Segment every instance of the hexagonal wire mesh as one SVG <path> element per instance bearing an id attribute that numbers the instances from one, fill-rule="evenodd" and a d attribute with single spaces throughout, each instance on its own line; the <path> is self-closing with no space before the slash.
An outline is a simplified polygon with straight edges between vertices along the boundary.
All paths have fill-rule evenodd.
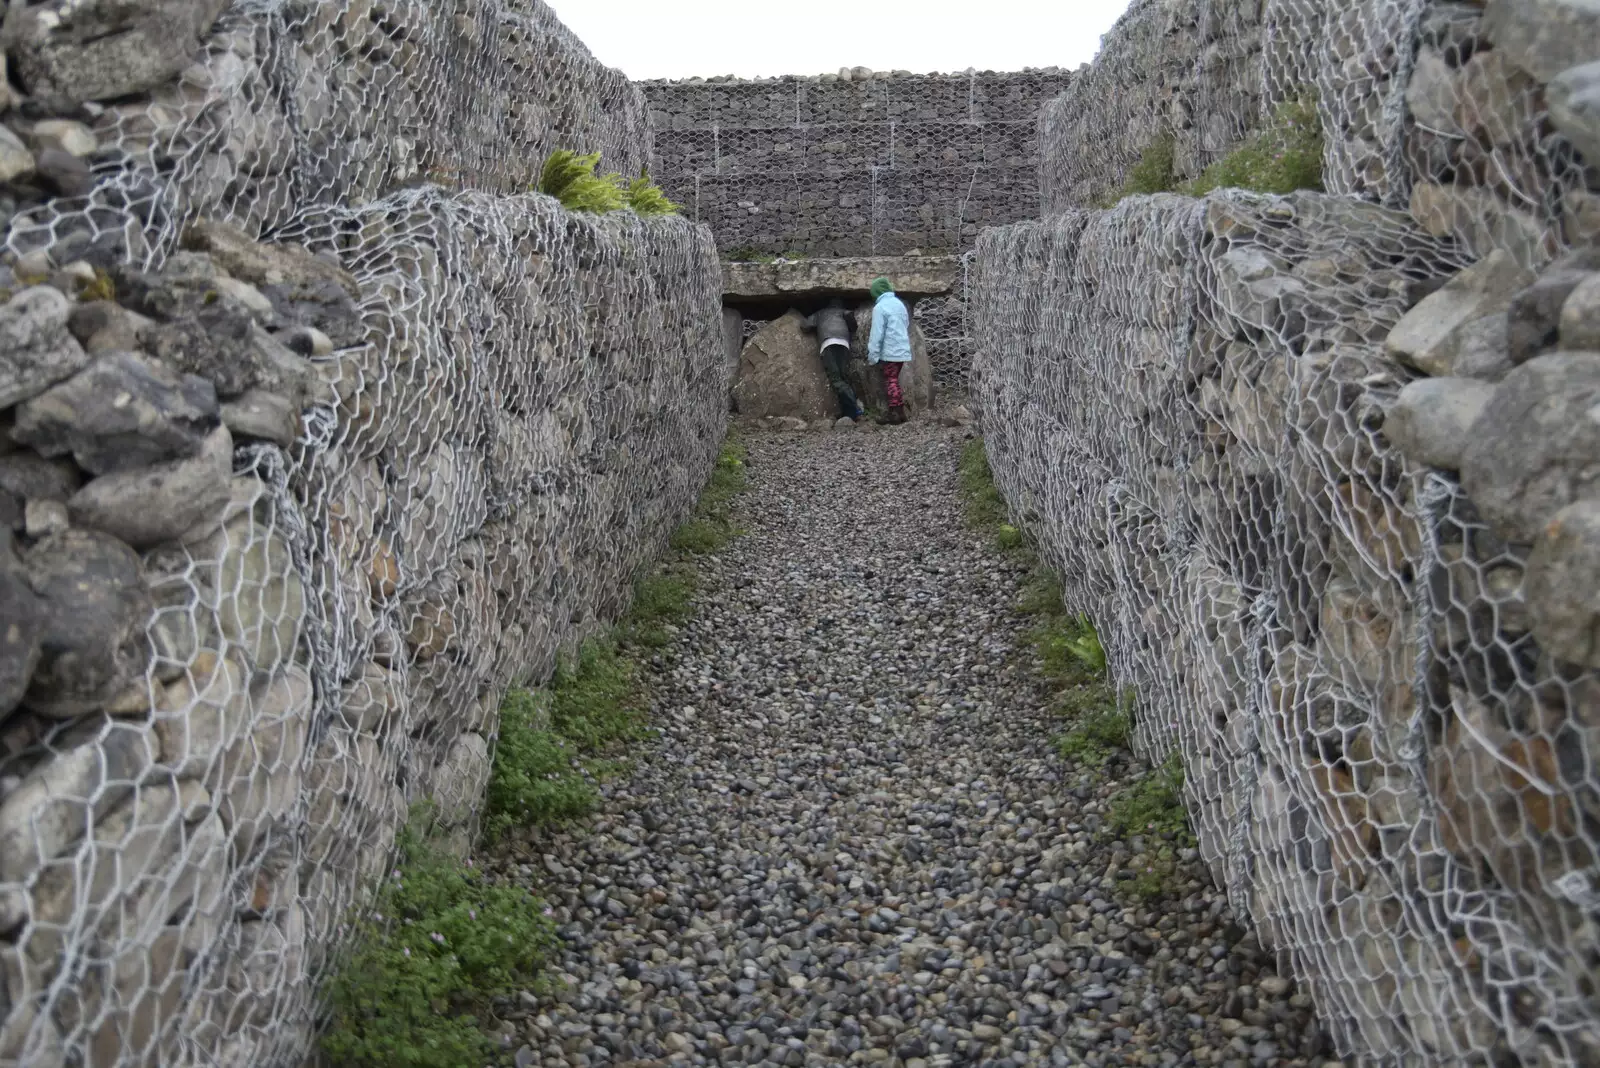
<path id="1" fill-rule="evenodd" d="M 228 370 L 265 358 L 307 395 L 291 447 L 215 432 L 170 474 L 192 486 L 193 528 L 157 533 L 159 503 L 121 511 L 116 536 L 76 527 L 25 548 L 27 578 L 52 611 L 76 621 L 48 646 L 23 705 L 0 725 L 0 1065 L 300 1064 L 314 1035 L 315 992 L 412 802 L 432 797 L 445 832 L 470 842 L 504 688 L 548 673 L 560 648 L 618 609 L 636 572 L 658 552 L 709 472 L 726 418 L 716 253 L 708 231 L 679 219 L 575 216 L 524 190 L 551 149 L 593 147 L 630 170 L 650 158 L 642 96 L 595 62 L 537 0 L 384 3 L 239 0 L 177 82 L 99 111 L 92 193 L 22 206 L 3 241 L 10 253 L 149 268 L 147 276 L 113 273 L 163 300 L 151 337 L 194 323 L 238 323 L 247 342 L 215 376 L 226 403 Z M 303 361 L 259 328 L 275 316 L 310 340 Z M 404 188 L 430 179 L 474 191 Z"/>
<path id="2" fill-rule="evenodd" d="M 986 234 L 979 245 L 973 298 L 979 343 L 973 392 L 998 481 L 1064 578 L 1069 606 L 1096 619 L 1118 680 L 1137 690 L 1136 745 L 1157 763 L 1177 754 L 1202 852 L 1237 907 L 1310 987 L 1342 1050 L 1372 1064 L 1588 1064 L 1600 1057 L 1600 1002 L 1591 980 L 1600 958 L 1600 741 L 1595 735 L 1600 678 L 1529 615 L 1528 555 L 1544 520 L 1469 499 L 1457 475 L 1404 459 L 1382 433 L 1386 411 L 1415 372 L 1383 348 L 1390 331 L 1425 288 L 1492 253 L 1505 255 L 1504 278 L 1520 279 L 1591 234 L 1582 162 L 1550 125 L 1525 37 L 1476 6 L 1411 1 L 1328 6 L 1273 0 L 1263 10 L 1260 97 L 1265 107 L 1317 87 L 1329 195 L 1130 198 L 1107 212 L 1070 211 Z M 1063 209 L 1116 189 L 1141 148 L 1113 132 L 1153 127 L 1132 93 L 1088 103 L 1069 94 L 1044 117 L 1046 200 Z M 1103 53 L 1113 70 L 1089 72 L 1073 92 L 1144 69 L 1175 5 L 1137 5 Z M 1476 371 L 1493 382 L 1511 369 L 1503 341 L 1497 366 Z M 1110 132 L 1104 153 L 1081 151 L 1095 131 Z"/>

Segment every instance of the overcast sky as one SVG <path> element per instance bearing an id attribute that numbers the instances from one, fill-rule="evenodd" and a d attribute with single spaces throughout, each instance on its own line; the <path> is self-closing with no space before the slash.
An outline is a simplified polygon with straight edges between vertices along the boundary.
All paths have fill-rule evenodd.
<path id="1" fill-rule="evenodd" d="M 1093 58 L 1102 36 L 1129 5 L 1126 0 L 801 0 L 547 0 L 599 59 L 636 80 L 693 76 L 817 74 L 859 65 L 879 70 L 905 69 L 917 73 L 1057 67 L 1073 68 Z"/>

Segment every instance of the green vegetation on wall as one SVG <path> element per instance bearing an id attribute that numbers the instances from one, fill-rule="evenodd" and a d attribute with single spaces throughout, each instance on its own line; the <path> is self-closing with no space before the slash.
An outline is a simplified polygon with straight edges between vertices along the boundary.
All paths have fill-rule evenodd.
<path id="1" fill-rule="evenodd" d="M 1102 197 L 1095 206 L 1107 209 L 1127 197 L 1175 191 L 1177 187 L 1175 172 L 1175 137 L 1169 132 L 1163 131 L 1145 146 L 1138 161 L 1125 177 L 1122 187 L 1116 192 Z"/>
<path id="2" fill-rule="evenodd" d="M 1271 121 L 1232 153 L 1208 167 L 1199 179 L 1182 188 L 1185 194 L 1198 197 L 1220 188 L 1238 188 L 1262 193 L 1285 194 L 1301 190 L 1321 190 L 1323 186 L 1322 162 L 1324 145 L 1315 95 L 1308 95 L 1280 104 Z"/>
<path id="3" fill-rule="evenodd" d="M 600 214 L 628 209 L 641 216 L 675 215 L 679 208 L 644 174 L 630 181 L 616 173 L 596 174 L 601 157 L 599 153 L 581 155 L 568 150 L 558 150 L 549 157 L 543 166 L 537 190 L 558 199 L 568 211 Z"/>
<path id="4" fill-rule="evenodd" d="M 1230 188 L 1280 195 L 1303 190 L 1320 191 L 1323 187 L 1322 161 L 1324 145 L 1315 94 L 1308 93 L 1280 105 L 1269 122 L 1228 155 L 1212 164 L 1196 180 L 1182 184 L 1176 177 L 1175 140 L 1170 131 L 1160 132 L 1145 148 L 1138 163 L 1128 173 L 1120 190 L 1097 201 L 1095 207 L 1110 208 L 1126 197 L 1172 192 L 1199 198 L 1218 189 Z"/>
<path id="5" fill-rule="evenodd" d="M 396 865 L 379 887 L 370 910 L 356 925 L 354 954 L 327 987 L 330 1022 L 322 1047 L 333 1063 L 350 1068 L 447 1068 L 482 1063 L 496 1051 L 484 1022 L 494 999 L 541 987 L 540 971 L 559 946 L 549 908 L 520 888 L 498 883 L 439 849 L 428 838 L 431 814 L 421 805 L 399 837 Z"/>
<path id="6" fill-rule="evenodd" d="M 549 683 L 539 691 L 512 690 L 505 698 L 489 785 L 485 832 L 493 841 L 515 830 L 581 816 L 592 810 L 599 797 L 594 785 L 614 768 L 624 743 L 636 741 L 648 734 L 639 680 L 640 653 L 669 644 L 674 628 L 688 618 L 697 577 L 693 558 L 722 549 L 736 534 L 731 507 L 745 484 L 744 449 L 731 438 L 722 450 L 693 513 L 672 536 L 672 552 L 637 582 L 630 609 L 610 632 L 590 639 L 560 665 Z"/>
<path id="7" fill-rule="evenodd" d="M 432 837 L 432 811 L 422 804 L 398 838 L 395 867 L 376 889 L 369 911 L 354 921 L 353 951 L 326 988 L 329 1019 L 322 1050 L 339 1068 L 457 1068 L 494 1062 L 499 1055 L 489 1020 L 495 1000 L 549 987 L 543 970 L 558 948 L 552 912 L 543 902 L 449 853 Z M 732 438 L 724 446 L 693 515 L 673 538 L 673 551 L 637 583 L 630 611 L 610 632 L 583 643 L 539 690 L 514 689 L 504 697 L 483 817 L 483 845 L 504 848 L 514 833 L 584 816 L 600 799 L 596 787 L 625 757 L 625 745 L 649 735 L 639 661 L 646 651 L 665 645 L 689 615 L 697 576 L 693 558 L 722 548 L 737 534 L 731 509 L 745 482 L 744 449 Z"/>

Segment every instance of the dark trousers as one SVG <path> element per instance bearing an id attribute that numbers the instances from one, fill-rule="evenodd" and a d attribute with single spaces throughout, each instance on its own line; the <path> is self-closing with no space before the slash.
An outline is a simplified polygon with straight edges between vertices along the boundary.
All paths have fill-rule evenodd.
<path id="1" fill-rule="evenodd" d="M 821 360 L 826 375 L 839 400 L 841 416 L 855 417 L 861 409 L 855 394 L 844 375 L 845 364 L 850 356 L 850 350 L 842 345 L 828 345 L 821 350 Z"/>

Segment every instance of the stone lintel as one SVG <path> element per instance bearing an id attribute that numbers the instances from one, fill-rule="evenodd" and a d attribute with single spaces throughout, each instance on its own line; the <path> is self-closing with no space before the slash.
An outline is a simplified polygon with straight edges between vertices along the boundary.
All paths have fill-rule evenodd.
<path id="1" fill-rule="evenodd" d="M 959 276 L 960 259 L 954 256 L 920 256 L 912 257 L 869 257 L 763 262 L 723 262 L 723 302 L 734 304 L 835 297 L 865 299 L 872 279 L 881 276 L 889 277 L 899 295 L 911 299 L 947 295 L 953 290 Z"/>

